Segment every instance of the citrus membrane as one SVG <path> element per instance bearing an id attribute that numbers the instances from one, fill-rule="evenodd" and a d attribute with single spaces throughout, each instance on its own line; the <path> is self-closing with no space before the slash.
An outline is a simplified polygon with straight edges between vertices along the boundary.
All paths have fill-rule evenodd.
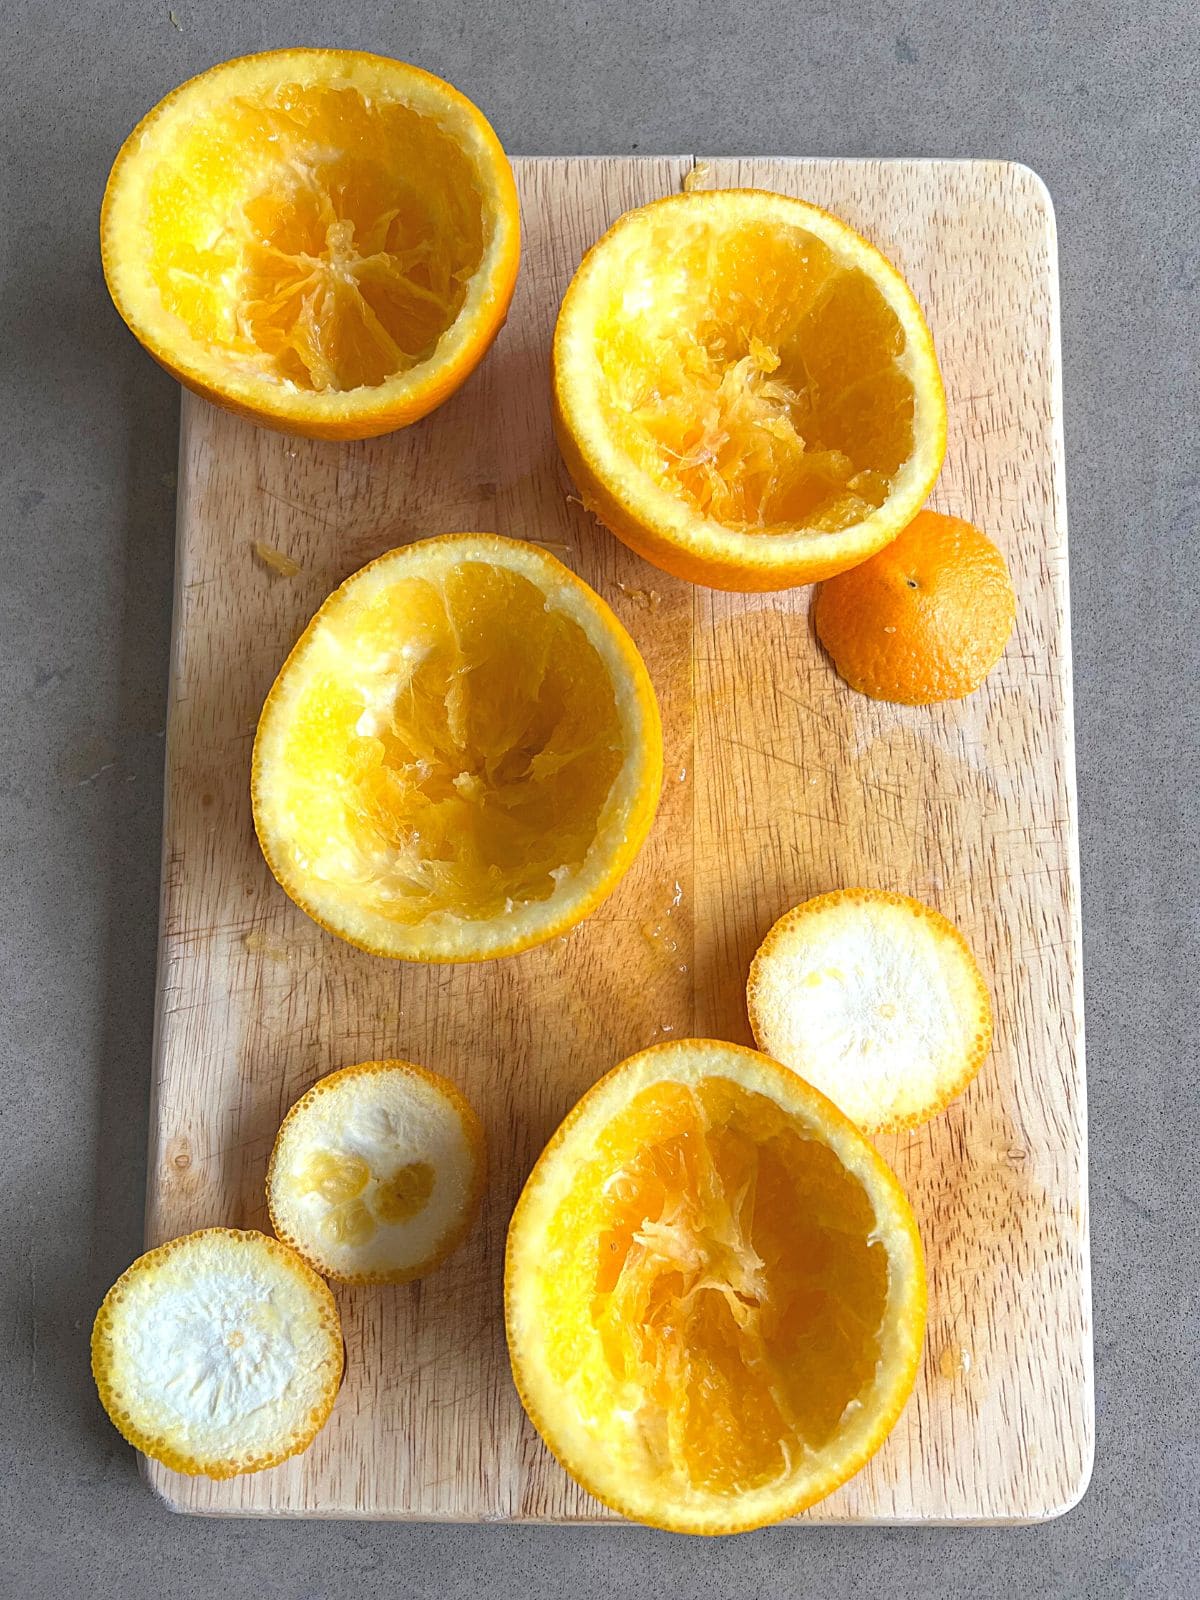
<path id="1" fill-rule="evenodd" d="M 593 1495 L 627 1516 L 681 1532 L 735 1532 L 792 1514 L 842 1483 L 883 1441 L 911 1388 L 921 1345 L 925 1291 L 920 1244 L 909 1205 L 880 1157 L 826 1098 L 780 1065 L 742 1047 L 692 1039 L 655 1047 L 629 1059 L 588 1092 L 552 1138 L 526 1185 L 510 1225 L 506 1273 L 507 1335 L 515 1380 L 530 1417 L 557 1458 Z"/>
<path id="2" fill-rule="evenodd" d="M 427 540 L 386 554 L 346 581 L 317 613 L 282 669 L 263 710 L 252 764 L 255 821 L 268 863 L 295 901 L 332 931 L 379 954 L 430 960 L 461 960 L 511 953 L 562 932 L 592 909 L 627 869 L 648 830 L 661 785 L 661 729 L 652 687 L 636 647 L 599 597 L 550 555 L 536 547 L 484 533 Z"/>

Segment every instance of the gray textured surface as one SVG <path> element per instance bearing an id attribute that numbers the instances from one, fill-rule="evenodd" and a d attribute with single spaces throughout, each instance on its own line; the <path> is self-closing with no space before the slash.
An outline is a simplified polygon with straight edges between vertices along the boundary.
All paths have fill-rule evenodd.
<path id="1" fill-rule="evenodd" d="M 1195 978 L 1200 931 L 1195 797 L 1199 790 L 1196 302 L 1200 260 L 1194 221 L 1198 44 L 1187 0 L 1110 3 L 701 3 L 338 4 L 176 0 L 174 22 L 165 3 L 9 1 L 0 64 L 4 259 L 0 411 L 0 681 L 6 749 L 0 784 L 5 891 L 0 1186 L 6 1254 L 0 1412 L 0 1594 L 17 1597 L 429 1595 L 1009 1595 L 1186 1597 L 1200 1592 L 1197 1312 Z M 1043 174 L 1057 203 L 1060 232 L 1085 915 L 1099 1435 L 1094 1484 L 1081 1506 L 1061 1521 L 1031 1530 L 778 1531 L 706 1544 L 630 1529 L 587 1531 L 213 1523 L 174 1519 L 149 1498 L 90 1389 L 86 1336 L 98 1298 L 139 1249 L 152 1003 L 178 394 L 122 329 L 105 296 L 94 237 L 110 157 L 140 114 L 178 81 L 225 56 L 286 43 L 354 44 L 400 55 L 450 77 L 485 108 L 509 148 L 522 153 L 664 151 L 991 156 L 1022 159 Z"/>

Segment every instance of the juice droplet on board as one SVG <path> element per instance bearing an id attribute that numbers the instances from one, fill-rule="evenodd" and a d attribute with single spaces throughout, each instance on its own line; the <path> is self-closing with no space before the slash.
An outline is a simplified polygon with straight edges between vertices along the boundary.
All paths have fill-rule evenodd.
<path id="1" fill-rule="evenodd" d="M 948 1345 L 942 1351 L 939 1358 L 939 1369 L 943 1378 L 950 1381 L 969 1372 L 972 1365 L 971 1353 L 963 1347 L 955 1345 Z"/>

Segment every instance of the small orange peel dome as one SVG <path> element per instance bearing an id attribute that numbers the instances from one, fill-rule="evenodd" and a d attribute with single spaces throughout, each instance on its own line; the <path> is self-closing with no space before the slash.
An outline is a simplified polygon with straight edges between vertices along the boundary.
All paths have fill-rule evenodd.
<path id="1" fill-rule="evenodd" d="M 430 1273 L 463 1241 L 478 1211 L 484 1184 L 484 1145 L 480 1119 L 451 1082 L 411 1063 L 395 1059 L 359 1063 L 323 1077 L 291 1108 L 277 1135 L 267 1178 L 268 1205 L 275 1233 L 325 1276 L 351 1283 L 404 1282 Z"/>
<path id="2" fill-rule="evenodd" d="M 882 1158 L 828 1099 L 778 1063 L 743 1047 L 704 1039 L 656 1045 L 624 1062 L 587 1092 L 555 1133 L 533 1169 L 510 1222 L 504 1296 L 508 1343 L 515 1382 L 529 1417 L 558 1461 L 590 1494 L 626 1517 L 674 1531 L 714 1535 L 745 1531 L 793 1515 L 845 1483 L 883 1443 L 910 1394 L 922 1348 L 926 1301 L 923 1253 L 910 1205 Z"/>
<path id="3" fill-rule="evenodd" d="M 425 540 L 385 554 L 341 584 L 305 629 L 266 699 L 253 752 L 252 795 L 257 833 L 272 873 L 295 902 L 330 931 L 375 954 L 425 961 L 462 961 L 509 955 L 564 933 L 604 900 L 631 864 L 651 825 L 662 784 L 662 737 L 658 707 L 645 664 L 628 634 L 599 596 L 543 548 L 489 534 L 460 534 Z"/>
<path id="4" fill-rule="evenodd" d="M 730 590 L 771 590 L 811 583 L 860 562 L 893 539 L 925 500 L 943 462 L 946 432 L 945 399 L 932 339 L 918 304 L 896 268 L 846 223 L 813 205 L 781 194 L 736 189 L 698 191 L 667 197 L 624 215 L 586 256 L 563 299 L 552 349 L 555 416 L 560 448 L 585 504 L 618 536 L 655 565 L 690 581 Z"/>
<path id="5" fill-rule="evenodd" d="M 221 1479 L 271 1467 L 306 1449 L 328 1418 L 342 1379 L 344 1351 L 340 1318 L 330 1288 L 292 1249 L 262 1233 L 218 1228 L 205 1229 L 171 1241 L 139 1257 L 110 1290 L 95 1319 L 91 1345 L 93 1373 L 102 1404 L 119 1432 L 140 1451 L 178 1472 Z"/>
<path id="6" fill-rule="evenodd" d="M 110 293 L 122 317 L 147 350 L 180 381 L 210 400 L 266 426 L 321 439 L 356 439 L 384 433 L 415 421 L 446 399 L 473 370 L 504 322 L 519 264 L 518 198 L 509 162 L 482 112 L 450 85 L 407 63 L 352 50 L 289 49 L 238 58 L 212 68 L 173 91 L 143 119 L 121 148 L 108 179 L 101 216 L 102 261 Z"/>
<path id="7" fill-rule="evenodd" d="M 1011 635 L 1015 617 L 1015 593 L 1002 552 L 979 529 L 961 519 L 923 510 L 891 544 L 861 565 L 821 585 L 815 604 L 815 627 L 839 673 L 852 688 L 872 698 L 915 706 L 960 698 L 977 689 L 1001 657 Z"/>
<path id="8" fill-rule="evenodd" d="M 867 1134 L 916 1127 L 943 1109 L 977 1074 L 991 1044 L 992 1014 L 987 986 L 960 930 L 934 909 L 908 896 L 870 889 L 848 889 L 818 896 L 787 912 L 769 931 L 752 961 L 747 990 L 750 1021 L 758 1047 L 820 1089 Z"/>

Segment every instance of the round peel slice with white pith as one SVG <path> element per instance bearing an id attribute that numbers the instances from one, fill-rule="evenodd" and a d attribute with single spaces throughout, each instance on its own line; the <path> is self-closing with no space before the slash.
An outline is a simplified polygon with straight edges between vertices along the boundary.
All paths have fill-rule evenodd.
<path id="1" fill-rule="evenodd" d="M 322 1078 L 291 1108 L 277 1135 L 267 1179 L 268 1206 L 276 1233 L 326 1276 L 349 1282 L 401 1282 L 430 1272 L 462 1241 L 474 1219 L 482 1193 L 484 1170 L 482 1130 L 475 1112 L 449 1081 L 402 1060 L 359 1063 Z"/>
<path id="2" fill-rule="evenodd" d="M 818 581 L 862 561 L 894 538 L 924 502 L 941 466 L 946 436 L 945 398 L 930 332 L 917 302 L 895 266 L 844 221 L 793 196 L 750 189 L 719 189 L 668 196 L 624 214 L 587 254 L 564 296 L 555 332 L 552 371 L 556 431 L 565 462 L 585 505 L 645 559 L 688 581 L 727 590 L 773 590 Z"/>
<path id="3" fill-rule="evenodd" d="M 140 1257 L 111 1288 L 97 1315 L 92 1336 L 92 1369 L 102 1403 L 119 1432 L 139 1450 L 181 1473 L 224 1478 L 273 1466 L 306 1448 L 328 1417 L 342 1378 L 344 1351 L 339 1313 L 327 1285 L 287 1246 L 258 1232 L 211 1228 L 175 1239 Z"/>
<path id="4" fill-rule="evenodd" d="M 747 991 L 750 1022 L 760 1048 L 820 1089 L 867 1133 L 915 1127 L 931 1118 L 964 1089 L 978 1071 L 991 1041 L 992 1021 L 988 990 L 971 952 L 954 924 L 918 900 L 885 891 L 850 889 L 816 897 L 786 913 L 770 930 L 752 962 Z"/>

